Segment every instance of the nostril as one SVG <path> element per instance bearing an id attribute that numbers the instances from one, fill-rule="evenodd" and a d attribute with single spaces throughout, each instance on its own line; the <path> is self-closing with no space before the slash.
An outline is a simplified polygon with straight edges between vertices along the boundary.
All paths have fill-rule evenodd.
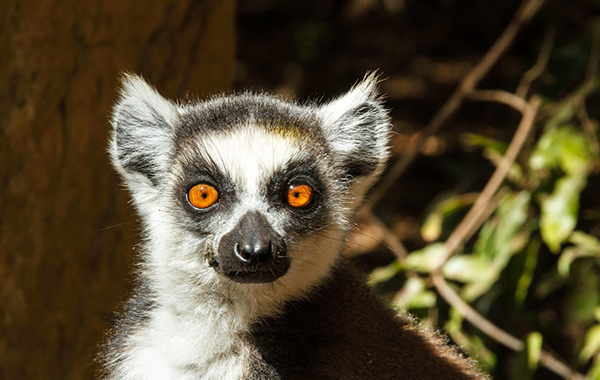
<path id="1" fill-rule="evenodd" d="M 235 243 L 233 248 L 236 256 L 242 261 L 249 264 L 259 264 L 266 263 L 272 261 L 276 251 L 276 247 L 270 240 L 268 244 L 257 244 L 253 246 L 248 244 L 243 244 Z"/>
<path id="2" fill-rule="evenodd" d="M 241 249 L 239 243 L 235 243 L 234 247 L 234 251 L 237 257 L 238 257 L 243 261 L 247 262 L 251 262 L 252 260 L 253 255 L 251 249 L 248 249 L 250 248 L 246 246 L 242 248 Z"/>
<path id="3" fill-rule="evenodd" d="M 274 255 L 274 250 L 275 252 L 274 246 L 272 242 L 269 242 L 269 243 L 266 248 L 267 249 L 262 249 L 258 252 L 258 262 L 260 263 L 264 263 L 272 260 Z"/>

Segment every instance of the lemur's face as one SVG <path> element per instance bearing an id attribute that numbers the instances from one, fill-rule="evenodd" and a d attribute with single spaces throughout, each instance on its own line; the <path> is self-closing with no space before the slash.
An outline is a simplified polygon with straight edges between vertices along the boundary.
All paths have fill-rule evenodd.
<path id="1" fill-rule="evenodd" d="M 257 101 L 251 98 L 242 98 L 232 101 L 231 107 L 216 108 L 205 104 L 202 114 L 210 120 L 221 119 L 222 125 L 204 126 L 195 117 L 197 110 L 193 110 L 194 116 L 190 118 L 183 116 L 182 120 L 185 125 L 177 137 L 174 171 L 176 180 L 170 186 L 171 197 L 178 200 L 180 226 L 192 234 L 207 238 L 203 254 L 210 266 L 218 273 L 238 282 L 249 283 L 271 282 L 286 274 L 293 258 L 299 256 L 298 244 L 305 236 L 315 233 L 333 223 L 335 212 L 332 208 L 332 200 L 343 201 L 339 195 L 347 191 L 330 168 L 334 166 L 322 136 L 310 116 L 294 119 L 293 110 L 277 114 L 277 109 L 267 109 L 269 120 L 257 118 L 240 121 L 233 118 L 239 102 L 248 105 Z M 269 108 L 269 104 L 255 105 Z"/>
<path id="2" fill-rule="evenodd" d="M 198 273 L 198 281 L 217 283 L 226 282 L 242 284 L 279 283 L 285 287 L 303 283 L 307 285 L 326 274 L 335 260 L 352 214 L 380 170 L 387 156 L 388 118 L 377 98 L 374 79 L 370 78 L 344 96 L 320 107 L 292 104 L 270 96 L 249 94 L 217 98 L 210 101 L 181 106 L 164 99 L 139 78 L 130 76 L 125 79 L 122 99 L 115 109 L 113 124 L 115 128 L 111 151 L 116 166 L 124 177 L 147 227 L 152 256 L 147 261 L 158 267 L 167 266 L 188 274 Z"/>

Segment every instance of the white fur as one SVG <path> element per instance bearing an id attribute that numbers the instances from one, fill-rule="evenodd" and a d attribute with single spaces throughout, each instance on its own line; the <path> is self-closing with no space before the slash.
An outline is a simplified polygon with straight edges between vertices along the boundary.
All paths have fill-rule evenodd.
<path id="1" fill-rule="evenodd" d="M 292 158 L 300 153 L 301 146 L 298 141 L 281 135 L 277 135 L 267 132 L 262 128 L 253 125 L 249 125 L 243 128 L 224 133 L 212 134 L 200 142 L 197 149 L 207 160 L 211 158 L 218 165 L 220 170 L 234 180 L 235 183 L 241 184 L 245 192 L 244 196 L 245 200 L 256 200 L 262 190 L 258 187 L 274 173 L 282 169 Z"/>
<path id="2" fill-rule="evenodd" d="M 131 74 L 124 74 L 122 81 L 123 85 L 120 92 L 122 101 L 116 105 L 114 112 L 116 114 L 124 107 L 130 108 L 130 112 L 138 116 L 143 116 L 148 114 L 148 110 L 152 109 L 166 120 L 169 125 L 174 125 L 179 116 L 178 108 L 174 103 L 163 97 L 151 86 L 139 76 Z"/>

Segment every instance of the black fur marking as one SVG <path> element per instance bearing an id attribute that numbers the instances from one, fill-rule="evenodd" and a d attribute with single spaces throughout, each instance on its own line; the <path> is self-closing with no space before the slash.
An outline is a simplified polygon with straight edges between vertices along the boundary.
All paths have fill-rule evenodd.
<path id="1" fill-rule="evenodd" d="M 290 103 L 273 96 L 267 95 L 258 96 L 249 93 L 221 98 L 191 106 L 182 115 L 181 124 L 176 133 L 176 147 L 185 146 L 187 141 L 192 140 L 205 133 L 229 131 L 252 122 L 264 128 L 270 132 L 288 134 L 300 140 L 310 140 L 325 145 L 325 141 L 317 118 L 313 110 Z"/>
<path id="2" fill-rule="evenodd" d="M 231 206 L 238 201 L 236 191 L 232 181 L 219 171 L 213 162 L 207 162 L 199 158 L 191 160 L 186 160 L 182 161 L 184 177 L 178 179 L 174 187 L 172 196 L 177 200 L 183 212 L 176 219 L 181 223 L 183 227 L 192 232 L 206 235 L 218 229 L 214 224 L 218 222 L 219 218 L 231 211 Z M 190 204 L 187 196 L 190 189 L 194 186 L 201 183 L 205 183 L 214 187 L 219 194 L 217 202 L 212 206 L 207 209 L 197 209 Z"/>
<path id="3" fill-rule="evenodd" d="M 329 204 L 327 202 L 329 196 L 327 189 L 316 164 L 308 159 L 300 161 L 292 161 L 281 171 L 274 174 L 271 178 L 267 186 L 268 199 L 273 208 L 283 211 L 288 214 L 287 221 L 286 232 L 291 235 L 307 233 L 311 231 L 317 230 L 325 226 L 330 218 Z M 301 209 L 290 207 L 286 199 L 288 190 L 290 185 L 304 183 L 312 187 L 313 191 L 313 199 L 311 205 Z"/>
<path id="4" fill-rule="evenodd" d="M 290 380 L 385 379 L 454 380 L 483 379 L 471 366 L 469 361 L 460 357 L 449 347 L 440 346 L 440 340 L 419 330 L 408 320 L 397 316 L 372 294 L 370 290 L 348 264 L 340 262 L 329 280 L 315 291 L 308 300 L 289 302 L 281 315 L 265 318 L 253 325 L 251 332 L 247 337 L 251 350 L 251 356 L 245 379 L 254 380 L 268 380 L 283 379 Z"/>

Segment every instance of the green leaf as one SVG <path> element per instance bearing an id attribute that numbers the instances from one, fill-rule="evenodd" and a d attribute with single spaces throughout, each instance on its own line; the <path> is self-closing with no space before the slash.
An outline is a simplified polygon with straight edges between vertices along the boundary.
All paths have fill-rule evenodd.
<path id="1" fill-rule="evenodd" d="M 587 263 L 580 263 L 577 265 L 572 265 L 571 270 L 571 274 L 569 277 L 569 286 L 566 294 L 561 296 L 563 299 L 564 305 L 561 309 L 565 323 L 569 324 L 586 324 L 594 322 L 594 311 L 600 304 L 600 274 L 596 267 L 592 265 L 587 265 Z"/>
<path id="2" fill-rule="evenodd" d="M 539 239 L 535 239 L 530 242 L 524 254 L 527 255 L 526 256 L 521 275 L 518 280 L 515 295 L 515 304 L 518 306 L 522 306 L 527 296 L 533 277 L 538 257 L 539 249 L 541 245 Z"/>
<path id="3" fill-rule="evenodd" d="M 500 155 L 504 155 L 509 145 L 505 143 L 498 140 L 492 139 L 478 134 L 470 133 L 466 135 L 466 142 L 470 145 L 476 147 L 480 147 L 484 148 L 489 149 L 496 152 Z"/>
<path id="4" fill-rule="evenodd" d="M 493 272 L 487 279 L 483 281 L 470 283 L 466 285 L 463 289 L 461 293 L 461 297 L 467 302 L 471 302 L 475 300 L 484 294 L 488 292 L 497 281 L 499 276 L 499 272 Z"/>
<path id="5" fill-rule="evenodd" d="M 486 222 L 480 232 L 479 237 L 475 244 L 475 253 L 470 256 L 456 256 L 448 262 L 444 268 L 444 275 L 449 278 L 467 283 L 461 294 L 467 301 L 471 301 L 479 297 L 490 289 L 498 279 L 501 272 L 507 265 L 512 255 L 523 248 L 529 238 L 529 230 L 522 227 L 527 220 L 527 214 L 531 198 L 531 193 L 523 191 L 508 196 L 504 199 L 495 214 L 493 219 Z"/>
<path id="6" fill-rule="evenodd" d="M 407 279 L 402 288 L 396 295 L 392 303 L 402 309 L 428 308 L 434 306 L 437 300 L 437 296 L 434 292 L 426 290 L 427 285 L 424 279 L 417 277 L 413 277 Z"/>
<path id="7" fill-rule="evenodd" d="M 600 357 L 598 356 L 597 356 L 592 367 L 590 369 L 587 374 L 587 378 L 591 379 L 592 380 L 600 380 Z"/>
<path id="8" fill-rule="evenodd" d="M 424 273 L 428 272 L 439 264 L 446 251 L 444 243 L 435 243 L 426 246 L 421 250 L 415 251 L 408 255 L 408 256 L 404 263 L 406 269 L 413 270 Z"/>
<path id="9" fill-rule="evenodd" d="M 370 273 L 368 282 L 372 285 L 385 282 L 390 280 L 400 272 L 402 271 L 402 267 L 400 262 L 396 260 L 390 264 L 384 267 L 380 267 L 376 268 Z"/>
<path id="10" fill-rule="evenodd" d="M 513 370 L 513 376 L 510 378 L 526 380 L 532 379 L 535 372 L 538 366 L 542 345 L 542 335 L 537 332 L 533 332 L 527 335 L 524 349 L 520 352 L 514 367 Z"/>
<path id="11" fill-rule="evenodd" d="M 580 130 L 571 126 L 562 126 L 558 128 L 552 128 L 546 131 L 540 139 L 530 159 L 530 166 L 533 170 L 552 169 L 559 167 L 566 173 L 572 175 L 579 175 L 588 171 L 591 162 L 592 154 L 586 138 Z"/>
<path id="12" fill-rule="evenodd" d="M 425 280 L 419 277 L 409 277 L 405 282 L 400 291 L 397 292 L 395 297 L 392 303 L 393 303 L 401 308 L 407 308 L 410 299 L 416 295 L 426 290 L 426 285 Z"/>
<path id="13" fill-rule="evenodd" d="M 541 334 L 537 332 L 532 332 L 527 336 L 526 343 L 527 347 L 528 367 L 530 371 L 535 372 L 538 366 L 541 351 L 542 347 L 543 339 Z"/>
<path id="14" fill-rule="evenodd" d="M 560 145 L 562 144 L 560 140 L 561 137 L 558 129 L 552 129 L 545 132 L 541 137 L 535 149 L 530 158 L 529 166 L 534 170 L 552 169 L 558 166 L 560 157 Z"/>
<path id="15" fill-rule="evenodd" d="M 484 148 L 483 156 L 489 160 L 495 165 L 498 166 L 501 160 L 505 154 L 508 146 L 506 143 L 477 134 L 467 134 L 467 138 L 466 142 L 470 145 Z M 517 163 L 513 163 L 510 168 L 507 177 L 514 182 L 521 182 L 523 178 L 523 168 Z"/>
<path id="16" fill-rule="evenodd" d="M 558 253 L 561 245 L 570 235 L 576 226 L 579 208 L 579 196 L 580 192 L 585 185 L 586 180 L 585 176 L 579 175 L 575 176 L 567 176 L 563 177 L 557 181 L 552 195 L 542 200 L 540 224 L 541 234 L 544 241 L 553 253 Z"/>
<path id="17" fill-rule="evenodd" d="M 442 226 L 444 218 L 443 214 L 437 210 L 435 210 L 428 215 L 426 219 L 421 228 L 421 236 L 425 242 L 432 242 L 438 239 L 441 234 L 442 230 Z"/>
<path id="18" fill-rule="evenodd" d="M 474 247 L 474 255 L 485 258 L 493 262 L 497 269 L 502 269 L 507 263 L 511 255 L 515 252 L 514 248 L 522 248 L 522 244 L 511 244 L 522 230 L 523 225 L 527 220 L 527 214 L 529 207 L 531 196 L 530 192 L 523 191 L 518 193 L 507 196 L 502 202 L 495 214 L 493 219 L 484 223 Z"/>
<path id="19" fill-rule="evenodd" d="M 575 245 L 574 246 L 567 248 L 562 252 L 558 262 L 558 270 L 560 275 L 566 278 L 569 274 L 571 264 L 578 258 L 589 257 L 600 257 L 600 241 L 592 236 L 580 231 L 574 231 L 568 240 Z"/>
<path id="20" fill-rule="evenodd" d="M 452 196 L 438 203 L 435 207 L 433 211 L 429 213 L 421 229 L 421 236 L 425 241 L 430 242 L 437 240 L 442 232 L 442 227 L 444 220 L 474 202 L 477 194 L 470 193 L 456 196 Z"/>
<path id="21" fill-rule="evenodd" d="M 501 266 L 504 267 L 508 261 L 509 257 L 512 252 L 510 243 L 519 231 L 527 219 L 527 213 L 529 206 L 531 195 L 528 191 L 523 191 L 509 196 L 502 202 L 497 211 L 496 215 L 500 222 L 495 232 L 494 241 L 496 249 L 496 254 L 495 261 L 501 261 L 505 264 Z"/>
<path id="22" fill-rule="evenodd" d="M 443 267 L 443 274 L 446 278 L 466 283 L 486 281 L 495 274 L 490 261 L 484 258 L 471 255 L 456 255 L 449 260 Z"/>
<path id="23" fill-rule="evenodd" d="M 576 231 L 572 233 L 572 234 L 568 240 L 579 248 L 587 252 L 594 254 L 600 254 L 600 240 L 592 236 L 581 231 Z"/>
<path id="24" fill-rule="evenodd" d="M 491 261 L 495 255 L 495 239 L 493 239 L 495 230 L 495 226 L 492 222 L 488 220 L 483 225 L 480 231 L 477 239 L 474 245 L 474 255 L 480 257 L 485 258 Z"/>
<path id="25" fill-rule="evenodd" d="M 578 256 L 577 252 L 579 251 L 575 248 L 571 247 L 563 250 L 560 256 L 557 264 L 558 272 L 562 277 L 567 278 L 569 275 L 570 267 L 572 263 Z"/>
<path id="26" fill-rule="evenodd" d="M 407 307 L 408 309 L 427 308 L 433 307 L 437 301 L 437 297 L 435 293 L 431 291 L 424 291 L 417 294 L 410 298 Z"/>
<path id="27" fill-rule="evenodd" d="M 591 162 L 592 154 L 586 137 L 578 130 L 571 129 L 570 127 L 568 137 L 563 141 L 560 158 L 560 164 L 563 171 L 568 174 L 575 175 L 588 172 Z"/>
<path id="28" fill-rule="evenodd" d="M 586 362 L 593 356 L 600 352 L 600 324 L 596 324 L 589 328 L 584 339 L 584 345 L 580 353 L 579 358 L 579 362 L 582 364 Z"/>

